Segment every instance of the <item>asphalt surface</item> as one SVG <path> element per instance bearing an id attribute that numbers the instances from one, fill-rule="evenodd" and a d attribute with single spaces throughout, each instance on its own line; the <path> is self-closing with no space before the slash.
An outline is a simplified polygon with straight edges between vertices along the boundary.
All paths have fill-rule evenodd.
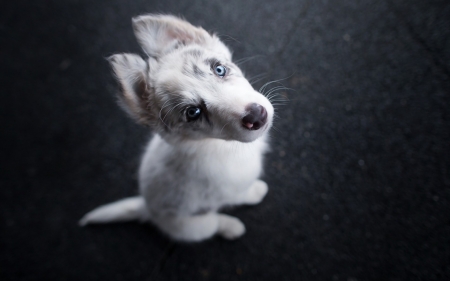
<path id="1" fill-rule="evenodd" d="M 450 280 L 450 5 L 448 1 L 405 1 L 401 0 L 335 1 L 117 1 L 7 1 L 0 8 L 0 119 L 1 125 L 0 154 L 0 280 L 397 280 Z M 81 228 L 76 225 L 80 217 L 96 206 L 137 193 L 136 173 L 140 156 L 151 132 L 133 123 L 118 107 L 114 97 L 117 87 L 105 57 L 118 52 L 142 53 L 132 34 L 130 17 L 149 12 L 161 12 L 181 15 L 194 24 L 218 33 L 234 51 L 235 59 L 251 58 L 240 65 L 249 77 L 265 77 L 254 84 L 256 88 L 268 81 L 278 79 L 287 87 L 288 105 L 280 106 L 271 142 L 272 152 L 266 158 L 264 178 L 271 188 L 264 202 L 257 206 L 227 211 L 240 218 L 247 226 L 247 235 L 233 242 L 215 238 L 200 244 L 179 244 L 171 242 L 152 226 L 131 223 Z"/>

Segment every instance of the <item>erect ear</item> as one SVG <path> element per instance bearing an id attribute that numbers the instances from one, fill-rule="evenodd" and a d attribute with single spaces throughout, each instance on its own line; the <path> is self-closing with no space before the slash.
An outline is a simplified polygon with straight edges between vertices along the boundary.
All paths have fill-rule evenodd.
<path id="1" fill-rule="evenodd" d="M 148 83 L 148 76 L 149 66 L 140 56 L 131 54 L 117 54 L 108 58 L 108 59 L 121 86 L 121 92 L 119 95 L 119 100 L 121 105 L 129 114 L 132 117 L 137 121 L 142 124 L 148 125 L 152 118 L 151 112 L 149 106 L 151 95 Z"/>
<path id="2" fill-rule="evenodd" d="M 189 44 L 194 43 L 202 45 L 212 38 L 203 28 L 195 27 L 189 23 L 174 16 L 168 15 L 154 15 L 150 14 L 132 18 L 134 32 L 141 46 L 148 55 L 156 57 L 160 57 L 164 52 L 172 49 L 179 44 Z"/>

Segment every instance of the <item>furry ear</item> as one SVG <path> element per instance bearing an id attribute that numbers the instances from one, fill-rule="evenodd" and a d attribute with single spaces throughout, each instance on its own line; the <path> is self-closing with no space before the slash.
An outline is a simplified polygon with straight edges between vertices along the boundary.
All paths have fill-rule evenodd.
<path id="1" fill-rule="evenodd" d="M 165 51 L 170 50 L 180 44 L 189 44 L 194 43 L 202 45 L 212 38 L 203 28 L 195 27 L 189 23 L 174 16 L 168 15 L 154 15 L 150 14 L 132 18 L 134 32 L 141 46 L 148 55 L 156 57 L 160 57 Z"/>
<path id="2" fill-rule="evenodd" d="M 147 80 L 149 68 L 148 64 L 139 56 L 131 54 L 117 54 L 108 58 L 108 59 L 121 86 L 121 92 L 119 95 L 119 100 L 121 105 L 130 116 L 140 123 L 145 125 L 149 125 L 151 118 L 151 114 L 149 109 L 150 95 L 151 94 Z"/>

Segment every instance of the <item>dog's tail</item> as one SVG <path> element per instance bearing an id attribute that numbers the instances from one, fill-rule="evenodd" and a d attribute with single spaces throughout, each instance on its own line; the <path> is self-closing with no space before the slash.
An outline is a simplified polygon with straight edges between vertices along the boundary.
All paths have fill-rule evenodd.
<path id="1" fill-rule="evenodd" d="M 135 220 L 145 221 L 148 220 L 148 212 L 145 203 L 144 198 L 140 196 L 127 198 L 101 206 L 91 211 L 84 216 L 79 222 L 79 226 L 84 226 L 88 224 L 100 224 L 118 222 L 123 222 Z"/>

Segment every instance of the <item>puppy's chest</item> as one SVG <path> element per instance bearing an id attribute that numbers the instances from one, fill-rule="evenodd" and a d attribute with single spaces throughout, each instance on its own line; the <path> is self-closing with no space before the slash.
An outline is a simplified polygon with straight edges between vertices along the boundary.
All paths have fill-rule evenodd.
<path id="1" fill-rule="evenodd" d="M 216 185 L 225 186 L 229 188 L 233 186 L 237 187 L 243 185 L 247 185 L 256 179 L 261 172 L 261 168 L 262 156 L 260 152 L 254 151 L 244 151 L 246 152 L 236 154 L 229 152 L 215 154 L 211 154 L 207 157 L 197 159 L 199 169 L 200 177 L 205 176 L 212 185 Z"/>
<path id="2" fill-rule="evenodd" d="M 261 152 L 255 151 L 246 151 L 241 154 L 228 153 L 222 154 L 212 154 L 208 157 L 199 158 L 197 174 L 193 176 L 192 180 L 204 184 L 190 186 L 193 187 L 191 195 L 197 198 L 203 198 L 202 202 L 198 202 L 198 204 L 212 207 L 214 209 L 214 204 L 221 205 L 226 204 L 233 201 L 236 195 L 246 191 L 254 181 L 258 178 L 261 173 L 262 167 L 262 157 Z"/>
<path id="3" fill-rule="evenodd" d="M 148 151 L 141 167 L 141 192 L 146 198 L 148 204 L 158 209 L 169 209 L 177 212 L 195 214 L 204 211 L 216 210 L 224 205 L 233 204 L 237 195 L 244 193 L 260 175 L 262 168 L 262 154 L 264 150 L 264 145 L 246 146 L 239 144 L 227 147 L 213 145 L 197 146 L 193 149 L 170 146 L 163 142 L 156 143 L 157 138 Z"/>

